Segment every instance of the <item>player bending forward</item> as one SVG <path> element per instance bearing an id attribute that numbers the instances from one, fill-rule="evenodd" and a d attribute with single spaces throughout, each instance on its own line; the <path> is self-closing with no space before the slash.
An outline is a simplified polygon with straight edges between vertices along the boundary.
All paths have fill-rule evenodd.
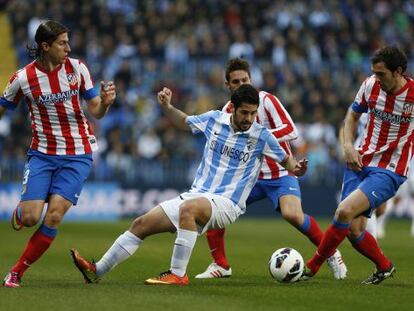
<path id="1" fill-rule="evenodd" d="M 145 281 L 148 285 L 187 285 L 189 281 L 186 271 L 189 260 L 198 235 L 212 228 L 222 228 L 234 222 L 245 210 L 245 201 L 258 177 L 263 156 L 269 156 L 300 177 L 307 170 L 307 161 L 304 159 L 298 162 L 292 157 L 286 154 L 270 131 L 255 122 L 259 101 L 258 93 L 251 85 L 243 85 L 230 97 L 234 107 L 232 114 L 214 111 L 195 116 L 188 116 L 171 105 L 171 92 L 167 87 L 158 93 L 158 101 L 166 114 L 176 126 L 185 129 L 191 129 L 194 133 L 203 132 L 206 138 L 204 153 L 191 189 L 175 198 L 161 203 L 144 215 L 135 219 L 129 229 L 119 237 L 99 261 L 95 264 L 83 259 L 77 250 L 72 249 L 71 253 L 75 264 L 88 283 L 96 282 L 115 266 L 133 255 L 147 236 L 163 232 L 177 232 L 169 270 Z"/>

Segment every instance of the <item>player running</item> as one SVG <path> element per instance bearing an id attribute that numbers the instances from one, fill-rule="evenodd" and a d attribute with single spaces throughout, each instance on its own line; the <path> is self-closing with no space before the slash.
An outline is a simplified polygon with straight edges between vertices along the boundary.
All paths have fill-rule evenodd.
<path id="1" fill-rule="evenodd" d="M 0 118 L 7 109 L 14 109 L 24 97 L 30 111 L 32 134 L 32 139 L 24 172 L 21 199 L 12 216 L 12 225 L 14 230 L 35 226 L 41 218 L 45 203 L 48 203 L 47 211 L 38 230 L 33 234 L 18 261 L 11 269 L 4 279 L 3 286 L 11 288 L 19 287 L 24 272 L 45 253 L 57 235 L 57 228 L 70 207 L 76 204 L 84 183 L 90 172 L 92 165 L 92 152 L 97 149 L 97 141 L 81 108 L 81 96 L 87 101 L 89 112 L 96 118 L 102 118 L 115 100 L 115 87 L 112 82 L 101 86 L 100 94 L 95 90 L 89 71 L 84 63 L 79 60 L 67 57 L 71 50 L 68 37 L 69 30 L 64 26 L 51 20 L 41 23 L 36 32 L 35 39 L 38 47 L 32 51 L 35 55 L 36 59 L 13 75 L 0 100 Z"/>

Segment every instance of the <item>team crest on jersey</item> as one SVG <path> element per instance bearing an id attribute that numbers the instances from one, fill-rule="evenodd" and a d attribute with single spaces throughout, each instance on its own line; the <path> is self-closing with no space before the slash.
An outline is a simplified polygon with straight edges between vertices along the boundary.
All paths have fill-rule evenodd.
<path id="1" fill-rule="evenodd" d="M 403 106 L 403 114 L 411 114 L 413 111 L 414 103 L 409 102 L 405 102 Z"/>
<path id="2" fill-rule="evenodd" d="M 248 138 L 247 144 L 247 148 L 250 152 L 251 151 L 253 147 L 257 144 L 257 140 L 252 138 L 250 138 L 249 140 Z"/>
<path id="3" fill-rule="evenodd" d="M 67 80 L 68 78 L 69 85 L 72 85 L 73 86 L 78 84 L 78 80 L 76 74 L 72 73 L 68 74 L 67 75 Z"/>

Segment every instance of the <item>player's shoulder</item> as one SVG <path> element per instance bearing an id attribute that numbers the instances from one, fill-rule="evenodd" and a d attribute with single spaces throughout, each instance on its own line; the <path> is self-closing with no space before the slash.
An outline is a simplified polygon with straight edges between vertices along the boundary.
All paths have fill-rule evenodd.
<path id="1" fill-rule="evenodd" d="M 409 85 L 409 88 L 412 89 L 414 88 L 414 79 L 412 77 L 408 76 L 404 76 L 404 77 Z"/>
<path id="2" fill-rule="evenodd" d="M 252 123 L 250 131 L 249 131 L 251 136 L 256 137 L 256 138 L 266 140 L 269 135 L 271 136 L 272 135 L 268 128 L 267 128 L 256 121 Z"/>
<path id="3" fill-rule="evenodd" d="M 11 84 L 18 81 L 23 79 L 23 82 L 26 76 L 27 78 L 27 71 L 31 69 L 35 65 L 34 61 L 30 63 L 19 69 L 12 74 L 9 80 L 9 84 Z"/>
<path id="4" fill-rule="evenodd" d="M 263 91 L 259 91 L 259 97 L 260 103 L 261 105 L 272 104 L 277 104 L 281 105 L 281 102 L 277 96 L 271 93 L 261 90 Z"/>
<path id="5" fill-rule="evenodd" d="M 374 74 L 368 77 L 363 81 L 363 85 L 365 85 L 367 87 L 373 87 L 373 86 L 377 81 L 375 76 Z"/>
<path id="6" fill-rule="evenodd" d="M 226 113 L 223 112 L 218 110 L 211 110 L 201 114 L 190 116 L 189 117 L 194 120 L 199 119 L 206 121 L 204 120 L 210 119 L 221 120 Z"/>
<path id="7" fill-rule="evenodd" d="M 66 67 L 68 65 L 72 67 L 73 68 L 78 68 L 83 64 L 84 64 L 82 60 L 75 58 L 68 57 L 68 59 L 67 57 L 65 63 Z"/>

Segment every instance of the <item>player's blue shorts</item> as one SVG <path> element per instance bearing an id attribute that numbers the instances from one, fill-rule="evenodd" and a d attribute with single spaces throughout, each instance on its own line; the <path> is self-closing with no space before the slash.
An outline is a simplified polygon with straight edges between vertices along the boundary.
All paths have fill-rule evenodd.
<path id="1" fill-rule="evenodd" d="M 280 211 L 279 204 L 279 200 L 281 196 L 288 195 L 292 195 L 296 196 L 301 200 L 301 193 L 299 183 L 297 178 L 293 176 L 282 176 L 284 177 L 269 180 L 259 179 L 256 183 L 251 192 L 246 202 L 247 205 L 265 198 L 269 198 L 277 211 Z"/>
<path id="2" fill-rule="evenodd" d="M 54 155 L 47 155 L 33 150 L 29 150 L 28 155 L 28 159 L 25 166 L 22 187 L 21 201 L 36 200 L 48 200 L 49 195 L 54 194 L 58 194 L 76 205 L 85 181 L 91 171 L 93 159 L 91 154 L 70 156 Z"/>
<path id="3" fill-rule="evenodd" d="M 348 168 L 345 169 L 342 188 L 341 201 L 342 201 L 356 189 L 360 189 L 367 197 L 371 207 L 365 212 L 362 215 L 369 217 L 374 209 L 384 202 L 393 197 L 396 193 L 401 184 L 403 184 L 407 178 L 403 176 L 394 173 L 386 169 L 374 167 L 364 167 L 360 172 L 354 171 Z"/>

